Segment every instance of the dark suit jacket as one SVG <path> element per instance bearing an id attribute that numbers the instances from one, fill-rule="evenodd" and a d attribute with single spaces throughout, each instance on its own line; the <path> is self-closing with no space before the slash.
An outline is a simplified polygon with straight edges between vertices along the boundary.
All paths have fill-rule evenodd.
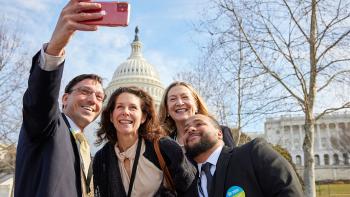
<path id="1" fill-rule="evenodd" d="M 39 66 L 40 52 L 34 56 L 28 83 L 28 88 L 25 93 L 23 99 L 23 121 L 18 141 L 16 161 L 15 184 L 15 197 L 74 197 L 81 196 L 81 186 L 79 157 L 78 151 L 73 137 L 62 117 L 59 107 L 58 99 L 63 69 L 63 64 L 56 71 L 43 71 Z"/>
<path id="2" fill-rule="evenodd" d="M 228 190 L 233 186 L 238 186 L 244 190 L 246 197 L 299 197 L 303 196 L 302 189 L 295 172 L 287 161 L 280 154 L 273 150 L 271 146 L 262 139 L 255 139 L 252 141 L 239 147 L 233 148 L 223 147 L 221 154 L 220 154 L 214 175 L 214 187 L 213 192 L 210 196 L 216 197 L 225 196 Z M 185 196 L 191 197 L 198 196 L 197 179 L 191 186 L 191 187 Z"/>
<path id="3" fill-rule="evenodd" d="M 115 144 L 108 142 L 95 154 L 93 165 L 95 197 L 126 197 L 127 195 L 124 188 L 118 164 L 118 160 L 114 148 Z M 174 182 L 176 191 L 179 196 L 183 196 L 183 193 L 188 190 L 195 178 L 196 169 L 187 159 L 183 153 L 179 145 L 168 137 L 160 138 L 159 144 L 160 150 Z M 152 142 L 148 140 L 145 140 L 145 151 L 142 155 L 161 170 L 161 168 Z M 161 184 L 155 196 L 165 197 L 174 195 L 170 193 Z"/>

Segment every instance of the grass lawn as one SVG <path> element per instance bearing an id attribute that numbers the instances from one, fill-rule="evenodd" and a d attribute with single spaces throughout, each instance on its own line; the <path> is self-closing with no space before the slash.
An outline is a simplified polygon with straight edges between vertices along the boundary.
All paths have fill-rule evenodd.
<path id="1" fill-rule="evenodd" d="M 350 184 L 326 184 L 322 185 L 316 185 L 316 191 L 317 197 L 350 197 Z"/>

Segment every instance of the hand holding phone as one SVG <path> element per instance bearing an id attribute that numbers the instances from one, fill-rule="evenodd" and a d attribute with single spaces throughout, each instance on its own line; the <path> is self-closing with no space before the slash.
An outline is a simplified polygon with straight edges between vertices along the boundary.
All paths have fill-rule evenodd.
<path id="1" fill-rule="evenodd" d="M 81 23 L 90 25 L 111 26 L 127 26 L 129 22 L 130 8 L 130 4 L 126 2 L 95 2 L 101 4 L 101 8 L 102 9 L 86 11 L 90 13 L 96 12 L 100 12 L 104 15 L 101 19 L 93 20 L 82 21 Z"/>

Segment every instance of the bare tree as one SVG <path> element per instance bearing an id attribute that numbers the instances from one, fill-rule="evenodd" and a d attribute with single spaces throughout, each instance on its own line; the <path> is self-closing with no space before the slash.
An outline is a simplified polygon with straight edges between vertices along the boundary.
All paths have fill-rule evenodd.
<path id="1" fill-rule="evenodd" d="M 195 28 L 198 33 L 206 33 L 209 35 L 206 44 L 201 39 L 200 46 L 202 51 L 202 55 L 196 66 L 190 71 L 179 72 L 176 79 L 184 80 L 190 82 L 199 91 L 206 101 L 210 109 L 222 124 L 234 125 L 238 129 L 237 142 L 237 146 L 239 141 L 241 131 L 246 127 L 250 126 L 261 120 L 264 116 L 279 113 L 282 111 L 301 111 L 297 109 L 292 101 L 288 101 L 289 95 L 281 94 L 281 91 L 275 89 L 278 83 L 270 80 L 267 72 L 261 69 L 255 69 L 256 65 L 256 58 L 252 57 L 250 49 L 245 41 L 238 24 L 231 20 L 226 20 L 228 25 L 223 27 L 216 22 L 228 17 L 223 12 L 219 12 L 211 19 L 205 20 Z M 212 10 L 212 6 L 207 9 Z M 270 93 L 275 91 L 275 95 Z M 284 103 L 279 102 L 284 99 Z M 208 17 L 205 14 L 203 18 Z M 238 23 L 242 23 L 241 19 Z"/>
<path id="2" fill-rule="evenodd" d="M 307 1 L 277 0 L 214 0 L 212 5 L 215 10 L 213 18 L 203 23 L 210 35 L 222 45 L 216 45 L 229 54 L 233 54 L 237 52 L 225 44 L 229 42 L 237 42 L 237 32 L 241 33 L 245 54 L 245 60 L 248 64 L 249 73 L 262 73 L 263 79 L 267 76 L 269 80 L 259 80 L 258 86 L 254 86 L 255 91 L 269 94 L 261 94 L 260 100 L 267 99 L 267 103 L 274 103 L 272 111 L 302 111 L 305 116 L 305 136 L 303 146 L 305 162 L 304 178 L 305 188 L 305 197 L 315 197 L 315 184 L 313 150 L 314 138 L 314 125 L 316 120 L 329 113 L 350 108 L 348 91 L 337 93 L 337 97 L 332 97 L 328 94 L 334 89 L 342 88 L 347 91 L 350 85 L 349 80 L 350 68 L 348 64 L 350 60 L 349 48 L 350 40 L 350 2 L 339 0 L 334 1 L 326 0 L 322 1 L 312 0 Z M 261 113 L 262 108 L 266 115 L 266 108 L 258 107 L 255 113 Z M 257 106 L 265 106 L 255 99 Z M 276 102 L 286 106 L 276 106 Z M 224 37 L 232 39 L 222 39 Z"/>
<path id="3" fill-rule="evenodd" d="M 0 145 L 0 152 L 5 153 L 6 159 L 2 160 L 0 166 L 1 170 L 13 170 L 14 161 L 15 149 L 15 145 L 20 125 L 22 120 L 21 115 L 21 100 L 26 80 L 26 76 L 28 75 L 28 59 L 26 53 L 21 49 L 22 44 L 19 30 L 4 17 L 1 17 L 0 28 Z"/>

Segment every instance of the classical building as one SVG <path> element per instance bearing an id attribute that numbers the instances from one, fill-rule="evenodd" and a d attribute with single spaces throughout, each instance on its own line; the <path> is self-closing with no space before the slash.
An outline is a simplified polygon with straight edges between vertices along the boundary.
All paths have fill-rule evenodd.
<path id="1" fill-rule="evenodd" d="M 12 197 L 13 189 L 13 180 L 14 174 L 0 173 L 0 196 L 3 197 Z"/>
<path id="2" fill-rule="evenodd" d="M 142 44 L 139 39 L 138 34 L 139 30 L 136 26 L 135 32 L 135 36 L 134 40 L 131 44 L 131 54 L 129 58 L 124 62 L 119 65 L 115 71 L 113 77 L 106 90 L 107 100 L 116 88 L 127 86 L 136 86 L 146 91 L 153 97 L 157 109 L 158 108 L 164 91 L 164 87 L 160 81 L 159 75 L 154 66 L 147 62 L 145 58 L 143 57 L 141 49 L 142 49 Z"/>
<path id="3" fill-rule="evenodd" d="M 7 145 L 9 144 L 4 144 L 0 142 L 0 196 L 3 197 L 11 197 L 13 192 L 13 184 L 15 155 L 16 151 L 16 146 L 15 144 Z"/>
<path id="4" fill-rule="evenodd" d="M 336 113 L 323 116 L 322 118 L 317 120 L 315 128 L 314 154 L 316 181 L 327 180 L 350 180 L 349 147 L 345 150 L 341 149 L 345 147 L 339 147 L 336 146 L 341 140 L 344 135 L 350 136 L 350 113 Z M 304 137 L 304 116 L 281 116 L 276 118 L 267 118 L 265 124 L 265 137 L 271 144 L 278 144 L 285 148 L 289 151 L 298 170 L 302 176 L 304 161 L 304 156 L 302 148 Z M 345 146 L 349 146 L 350 142 L 349 143 Z"/>

